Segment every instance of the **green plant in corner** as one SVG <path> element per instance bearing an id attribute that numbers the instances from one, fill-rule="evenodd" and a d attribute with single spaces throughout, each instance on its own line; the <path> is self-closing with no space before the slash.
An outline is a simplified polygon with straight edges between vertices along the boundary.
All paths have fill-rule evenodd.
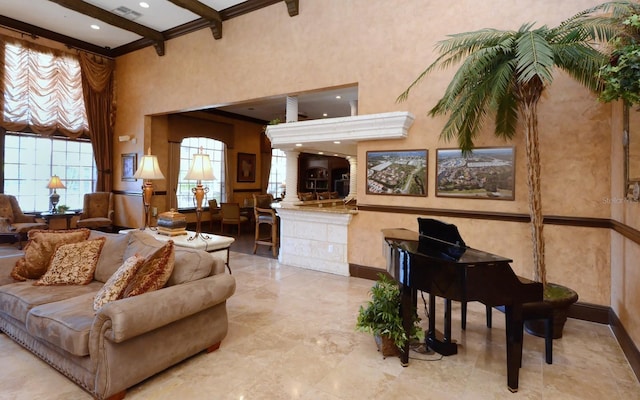
<path id="1" fill-rule="evenodd" d="M 379 337 L 388 336 L 401 350 L 408 339 L 423 339 L 424 333 L 419 324 L 420 320 L 416 312 L 414 315 L 414 319 L 411 331 L 407 334 L 402 325 L 402 319 L 400 313 L 400 291 L 398 283 L 383 274 L 378 274 L 379 278 L 371 289 L 371 300 L 364 306 L 360 306 L 356 327 L 357 331 L 367 332 Z"/>
<path id="2" fill-rule="evenodd" d="M 443 96 L 429 112 L 430 116 L 449 115 L 440 136 L 447 141 L 455 138 L 463 152 L 470 153 L 474 147 L 474 139 L 480 134 L 489 115 L 494 115 L 494 136 L 507 140 L 515 137 L 519 121 L 525 137 L 529 210 L 533 248 L 534 279 L 546 285 L 546 274 L 540 175 L 540 161 L 538 137 L 538 120 L 537 105 L 544 91 L 553 81 L 554 71 L 557 67 L 595 93 L 602 89 L 602 82 L 598 77 L 599 70 L 607 61 L 607 55 L 594 45 L 599 41 L 608 41 L 617 35 L 616 16 L 628 9 L 630 2 L 621 1 L 605 3 L 583 11 L 564 21 L 556 27 L 535 27 L 532 23 L 523 24 L 517 31 L 507 30 L 487 29 L 451 35 L 437 45 L 440 56 L 418 76 L 398 98 L 399 102 L 407 99 L 410 91 L 426 76 L 436 70 L 460 64 Z"/>

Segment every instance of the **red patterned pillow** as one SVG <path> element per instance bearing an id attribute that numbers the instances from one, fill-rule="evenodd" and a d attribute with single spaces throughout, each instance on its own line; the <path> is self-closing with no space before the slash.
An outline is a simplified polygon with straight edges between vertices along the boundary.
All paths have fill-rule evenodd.
<path id="1" fill-rule="evenodd" d="M 123 295 L 124 298 L 139 295 L 148 292 L 160 289 L 166 284 L 173 270 L 175 259 L 174 244 L 172 240 L 169 240 L 166 245 L 160 248 L 146 260 L 143 266 L 138 270 L 133 279 L 126 288 Z"/>
<path id="2" fill-rule="evenodd" d="M 33 284 L 40 286 L 63 285 L 86 285 L 92 281 L 97 263 L 106 238 L 93 239 L 76 243 L 64 244 L 59 244 L 56 249 L 48 269 L 44 275 L 37 281 Z"/>

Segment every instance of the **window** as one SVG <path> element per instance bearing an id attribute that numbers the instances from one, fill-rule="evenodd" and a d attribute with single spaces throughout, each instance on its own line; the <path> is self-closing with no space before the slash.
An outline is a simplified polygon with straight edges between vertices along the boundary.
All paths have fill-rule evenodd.
<path id="1" fill-rule="evenodd" d="M 84 140 L 53 137 L 43 137 L 31 134 L 7 132 L 5 136 L 4 162 L 4 193 L 15 195 L 22 209 L 26 212 L 45 211 L 49 209 L 49 195 L 53 192 L 46 187 L 52 175 L 58 175 L 67 189 L 57 189 L 60 198 L 59 205 L 66 205 L 73 209 L 82 209 L 84 193 L 92 192 L 97 173 L 90 141 Z"/>
<path id="2" fill-rule="evenodd" d="M 193 155 L 199 152 L 201 146 L 203 153 L 208 154 L 212 162 L 212 166 L 215 179 L 214 181 L 202 181 L 202 185 L 209 189 L 202 206 L 208 208 L 208 200 L 216 199 L 220 204 L 225 197 L 224 192 L 224 179 L 225 175 L 224 166 L 224 156 L 225 146 L 223 142 L 212 139 L 200 137 L 193 137 L 183 139 L 180 150 L 180 165 L 177 190 L 176 194 L 178 207 L 179 209 L 190 208 L 195 208 L 194 196 L 191 190 L 197 182 L 184 180 L 184 179 L 191 165 Z"/>
<path id="3" fill-rule="evenodd" d="M 285 190 L 284 184 L 286 179 L 286 155 L 281 149 L 272 149 L 271 167 L 270 172 L 267 190 L 267 193 L 272 194 L 274 198 L 281 197 Z"/>

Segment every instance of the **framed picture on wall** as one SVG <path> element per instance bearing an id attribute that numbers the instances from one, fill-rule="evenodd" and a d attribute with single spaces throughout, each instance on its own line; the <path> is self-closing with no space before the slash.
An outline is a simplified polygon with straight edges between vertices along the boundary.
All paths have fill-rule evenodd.
<path id="1" fill-rule="evenodd" d="M 256 178 L 256 155 L 247 153 L 238 153 L 237 160 L 237 182 L 255 182 Z"/>
<path id="2" fill-rule="evenodd" d="M 122 174 L 121 181 L 136 181 L 136 178 L 133 177 L 137 168 L 137 153 L 127 153 L 121 155 L 122 167 Z"/>
<path id="3" fill-rule="evenodd" d="M 401 195 L 410 196 L 427 196 L 427 164 L 428 150 L 402 150 L 400 151 L 368 151 L 366 155 L 367 188 L 366 193 L 371 194 Z"/>
<path id="4" fill-rule="evenodd" d="M 515 149 L 511 147 L 497 147 L 495 148 L 477 148 L 467 155 L 463 155 L 460 149 L 438 149 L 436 159 L 437 165 L 436 188 L 436 196 L 443 197 L 473 198 L 480 199 L 514 200 L 515 184 Z"/>

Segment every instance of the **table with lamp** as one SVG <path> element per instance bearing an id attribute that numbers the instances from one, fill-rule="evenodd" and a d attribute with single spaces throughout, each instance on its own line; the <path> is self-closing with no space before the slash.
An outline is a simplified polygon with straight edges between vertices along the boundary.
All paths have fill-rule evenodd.
<path id="1" fill-rule="evenodd" d="M 49 197 L 50 199 L 50 208 L 48 212 L 40 213 L 40 217 L 49 225 L 50 221 L 56 219 L 66 219 L 66 230 L 70 229 L 72 219 L 77 213 L 70 211 L 64 211 L 62 212 L 58 210 L 57 206 L 59 202 L 60 196 L 57 192 L 57 189 L 67 189 L 58 175 L 53 175 L 46 187 L 53 190 Z"/>
<path id="2" fill-rule="evenodd" d="M 142 157 L 139 168 L 133 176 L 137 179 L 143 179 L 144 183 L 142 187 L 143 193 L 143 201 L 145 212 L 145 221 L 144 226 L 141 230 L 161 241 L 173 240 L 176 246 L 191 248 L 207 251 L 215 257 L 221 257 L 230 273 L 229 258 L 230 245 L 236 240 L 231 237 L 203 234 L 201 230 L 202 202 L 209 189 L 202 186 L 202 180 L 215 180 L 209 156 L 202 153 L 201 147 L 199 153 L 195 154 L 191 167 L 184 179 L 197 181 L 196 187 L 192 188 L 196 202 L 196 215 L 197 219 L 196 232 L 184 230 L 185 235 L 170 235 L 162 234 L 157 229 L 150 227 L 151 215 L 150 207 L 153 194 L 153 187 L 152 180 L 164 179 L 156 156 L 152 155 L 149 148 L 148 153 Z M 125 234 L 136 229 L 119 230 Z"/>

